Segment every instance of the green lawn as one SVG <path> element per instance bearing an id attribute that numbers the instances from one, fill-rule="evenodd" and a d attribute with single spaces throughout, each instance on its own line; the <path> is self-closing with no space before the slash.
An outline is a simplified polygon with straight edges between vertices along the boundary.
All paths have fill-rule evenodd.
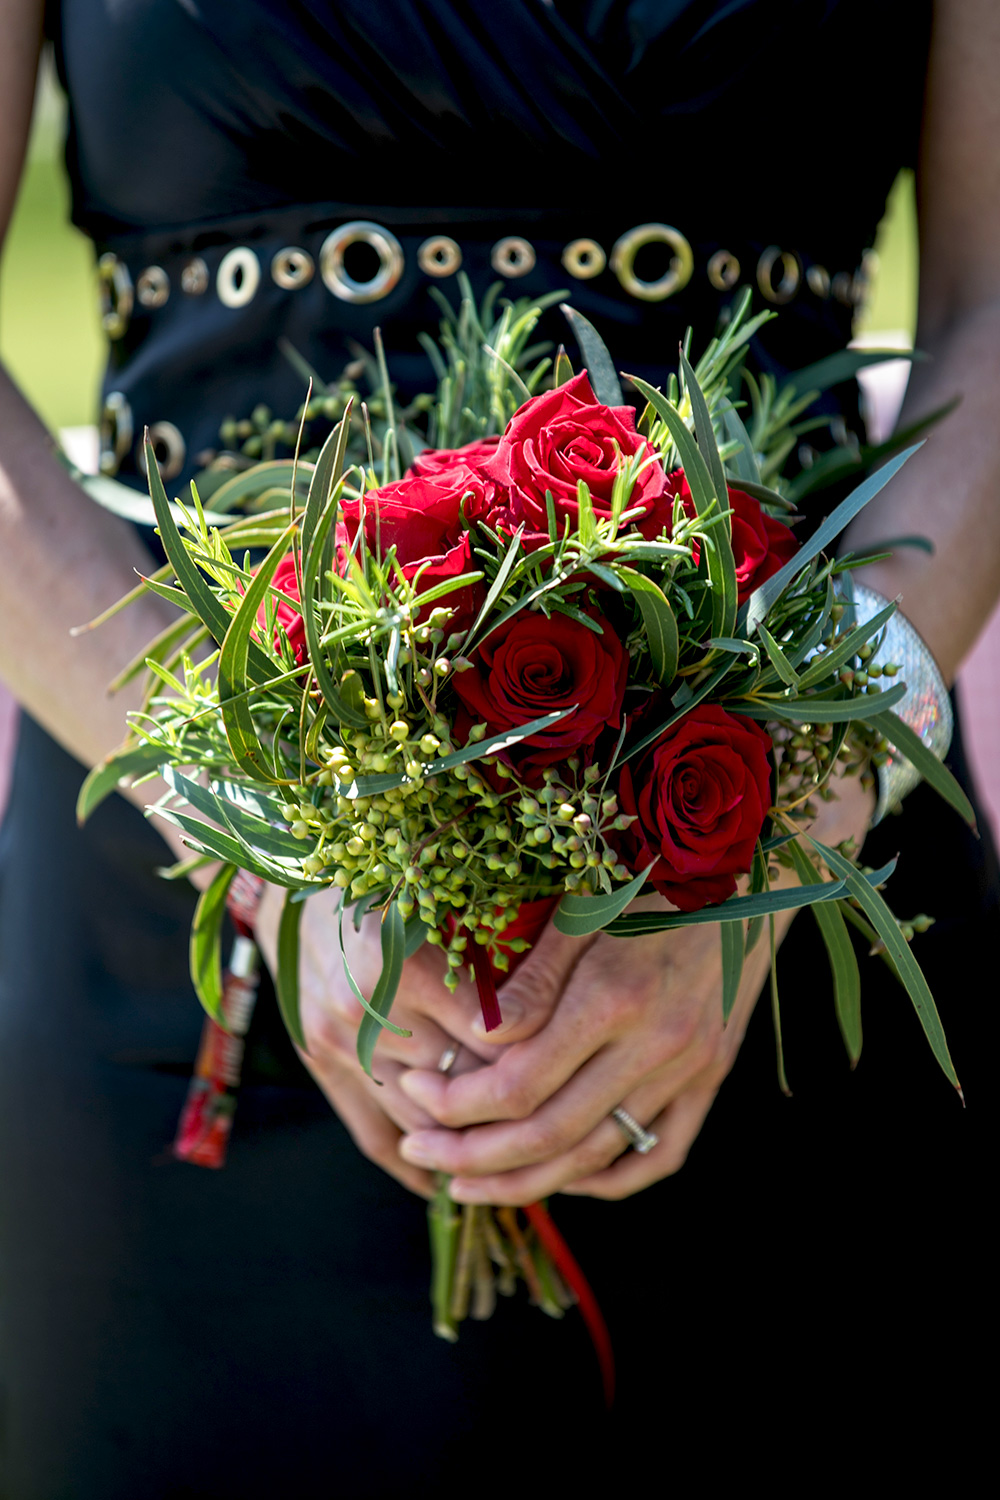
<path id="1" fill-rule="evenodd" d="M 52 84 L 47 80 L 40 94 L 27 166 L 0 270 L 0 355 L 50 428 L 80 425 L 93 421 L 102 357 L 102 337 L 98 321 L 91 246 L 68 222 L 68 190 L 61 160 L 62 104 Z M 869 330 L 913 330 L 915 318 L 916 258 L 912 177 L 906 173 L 896 182 L 878 240 L 880 267 L 871 304 L 859 326 Z"/>

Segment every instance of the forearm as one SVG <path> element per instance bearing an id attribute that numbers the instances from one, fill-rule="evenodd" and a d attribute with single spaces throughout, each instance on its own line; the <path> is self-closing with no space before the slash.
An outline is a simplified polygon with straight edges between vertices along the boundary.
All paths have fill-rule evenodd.
<path id="1" fill-rule="evenodd" d="M 139 706 L 140 690 L 137 681 L 115 695 L 108 694 L 109 681 L 171 620 L 170 606 L 152 596 L 144 598 L 99 628 L 73 637 L 70 629 L 92 619 L 135 585 L 137 572 L 149 572 L 152 560 L 133 529 L 95 506 L 65 473 L 51 451 L 51 438 L 5 374 L 0 374 L 0 675 L 27 710 L 72 754 L 88 767 L 121 743 L 127 731 L 126 712 Z"/>
<path id="2" fill-rule="evenodd" d="M 855 550 L 891 537 L 918 533 L 927 537 L 935 548 L 933 556 L 912 547 L 897 548 L 891 558 L 856 575 L 888 598 L 902 595 L 901 608 L 930 646 L 947 681 L 953 681 L 961 661 L 970 650 L 1000 595 L 1000 303 L 967 313 L 925 346 L 932 360 L 915 368 L 901 419 L 904 424 L 961 395 L 961 404 L 932 432 L 928 441 L 872 505 L 863 511 L 848 533 L 845 546 Z"/>

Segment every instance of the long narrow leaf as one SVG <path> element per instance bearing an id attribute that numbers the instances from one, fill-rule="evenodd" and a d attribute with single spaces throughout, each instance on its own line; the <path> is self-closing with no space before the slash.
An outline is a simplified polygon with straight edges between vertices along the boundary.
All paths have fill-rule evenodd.
<path id="1" fill-rule="evenodd" d="M 898 683 L 884 693 L 877 695 L 826 699 L 805 697 L 752 702 L 735 700 L 726 705 L 733 712 L 764 721 L 773 719 L 796 723 L 809 723 L 822 724 L 842 722 L 862 722 L 876 719 L 886 707 L 892 707 L 906 694 L 906 683 Z"/>
<path id="2" fill-rule="evenodd" d="M 546 715 L 511 730 L 476 742 L 427 764 L 422 773 L 424 779 L 430 779 L 458 765 L 479 759 L 486 755 L 501 752 L 521 742 L 530 735 L 544 731 L 576 710 L 576 704 L 569 708 Z M 411 779 L 402 774 L 386 773 L 359 778 L 341 794 L 347 797 L 374 796 L 399 786 Z"/>
<path id="3" fill-rule="evenodd" d="M 191 978 L 200 1002 L 208 1014 L 221 1025 L 227 1025 L 222 1009 L 223 987 L 221 952 L 221 931 L 229 888 L 236 873 L 236 867 L 228 864 L 223 866 L 198 899 L 191 928 L 189 946 Z"/>
<path id="4" fill-rule="evenodd" d="M 722 1012 L 724 1025 L 728 1022 L 737 996 L 742 975 L 744 956 L 744 930 L 742 922 L 725 921 L 720 923 L 721 956 L 722 968 Z"/>
<path id="5" fill-rule="evenodd" d="M 975 831 L 977 824 L 975 811 L 970 801 L 953 775 L 925 744 L 918 734 L 894 713 L 887 709 L 871 717 L 871 723 L 914 767 L 927 782 Z M 878 700 L 884 708 L 885 696 Z"/>
<path id="6" fill-rule="evenodd" d="M 707 925 L 718 922 L 735 921 L 761 916 L 769 916 L 782 911 L 799 909 L 818 901 L 834 900 L 843 895 L 846 888 L 843 879 L 824 885 L 821 893 L 803 888 L 778 890 L 740 897 L 733 897 L 717 906 L 706 907 L 694 912 L 663 913 L 651 912 L 620 917 L 604 929 L 612 935 L 626 937 L 648 932 L 671 930 L 694 925 Z"/>
<path id="7" fill-rule="evenodd" d="M 759 622 L 765 619 L 773 605 L 806 564 L 827 548 L 855 517 L 883 489 L 921 445 L 917 443 L 904 450 L 856 488 L 817 529 L 796 555 L 751 595 L 748 605 L 746 622 L 748 633 L 752 633 Z"/>
<path id="8" fill-rule="evenodd" d="M 903 935 L 893 914 L 881 896 L 857 869 L 836 850 L 824 845 L 807 835 L 809 841 L 820 854 L 828 867 L 856 900 L 881 939 L 910 998 L 935 1057 L 948 1080 L 961 1094 L 961 1089 L 950 1054 L 941 1021 L 929 986 Z"/>
<path id="9" fill-rule="evenodd" d="M 585 936 L 603 929 L 623 912 L 628 904 L 640 894 L 652 865 L 625 885 L 609 893 L 583 896 L 568 892 L 562 898 L 553 918 L 553 924 L 558 931 L 569 936 Z"/>
<path id="10" fill-rule="evenodd" d="M 862 1051 L 861 991 L 858 961 L 838 902 L 816 904 L 812 910 L 827 952 L 833 982 L 835 1012 L 852 1068 L 856 1066 Z M 796 839 L 790 842 L 790 851 L 800 883 L 813 886 L 823 880 Z"/>
<path id="11" fill-rule="evenodd" d="M 724 487 L 719 495 L 709 465 L 679 412 L 659 391 L 638 377 L 629 376 L 633 382 L 650 403 L 669 431 L 679 456 L 699 517 L 726 511 L 728 507 L 728 490 Z M 729 518 L 725 518 L 720 525 L 715 526 L 703 549 L 712 590 L 712 635 L 732 636 L 737 616 L 737 586 L 730 534 Z M 720 484 L 725 485 L 720 465 Z"/>
<path id="12" fill-rule="evenodd" d="M 246 693 L 248 686 L 248 660 L 251 632 L 258 627 L 258 613 L 265 601 L 272 577 L 288 550 L 288 545 L 295 527 L 294 522 L 278 539 L 259 567 L 232 619 L 221 646 L 218 675 L 219 702 L 225 733 L 236 762 L 247 774 L 260 781 L 274 782 L 267 752 L 260 742 Z"/>
<path id="13" fill-rule="evenodd" d="M 275 987 L 281 1016 L 292 1039 L 304 1051 L 308 1051 L 301 1020 L 299 978 L 300 929 L 305 902 L 294 900 L 294 892 L 288 891 L 283 905 L 277 936 L 277 972 L 275 978 Z"/>
<path id="14" fill-rule="evenodd" d="M 76 805 L 77 822 L 82 826 L 101 803 L 128 777 L 144 774 L 156 768 L 164 758 L 163 747 L 143 742 L 122 748 L 114 752 L 90 771 L 81 786 Z"/>
<path id="15" fill-rule="evenodd" d="M 362 1018 L 357 1040 L 357 1056 L 364 1070 L 371 1077 L 374 1048 L 397 993 L 406 951 L 405 925 L 395 900 L 385 910 L 381 925 L 382 968 L 372 996 L 370 1007 Z"/>
<path id="16" fill-rule="evenodd" d="M 617 572 L 627 585 L 640 608 L 654 671 L 662 686 L 669 686 L 676 676 L 679 658 L 679 634 L 675 615 L 665 595 L 655 582 L 631 568 L 619 566 Z"/>
<path id="17" fill-rule="evenodd" d="M 597 331 L 586 317 L 566 303 L 560 303 L 560 309 L 569 323 L 578 343 L 593 391 L 599 402 L 612 407 L 622 407 L 625 403 L 613 360 L 607 348 Z"/>

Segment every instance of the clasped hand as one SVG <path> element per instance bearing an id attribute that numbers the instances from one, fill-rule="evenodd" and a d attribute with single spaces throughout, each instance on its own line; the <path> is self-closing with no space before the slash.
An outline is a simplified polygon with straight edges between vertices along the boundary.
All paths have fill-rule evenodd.
<path id="1" fill-rule="evenodd" d="M 362 1010 L 346 982 L 337 940 L 337 894 L 328 890 L 309 900 L 303 922 L 300 985 L 302 1021 L 310 1052 L 303 1059 L 364 1153 L 414 1191 L 429 1197 L 435 1169 L 452 1175 L 452 1195 L 457 1201 L 519 1205 L 559 1192 L 622 1198 L 677 1170 L 683 1163 L 739 1047 L 770 962 L 767 932 L 748 957 L 733 1012 L 723 1028 L 718 926 L 711 923 L 638 938 L 568 939 L 550 926 L 499 994 L 504 1025 L 486 1035 L 474 986 L 464 977 L 454 995 L 445 990 L 440 950 L 426 944 L 406 965 L 391 1020 L 413 1033 L 407 1038 L 384 1031 L 375 1050 L 375 1084 L 360 1069 L 354 1048 Z M 871 801 L 852 780 L 821 811 L 817 834 L 834 844 L 852 834 L 860 845 L 871 812 Z M 368 916 L 358 932 L 343 924 L 348 959 L 360 987 L 370 995 L 382 965 L 377 916 Z M 659 1138 L 648 1155 L 635 1154 L 609 1112 L 620 1104 Z M 272 959 L 281 893 L 267 893 L 257 930 L 266 959 Z M 438 1062 L 454 1042 L 461 1048 L 447 1075 L 438 1071 Z M 779 941 L 792 919 L 784 913 L 775 920 Z"/>

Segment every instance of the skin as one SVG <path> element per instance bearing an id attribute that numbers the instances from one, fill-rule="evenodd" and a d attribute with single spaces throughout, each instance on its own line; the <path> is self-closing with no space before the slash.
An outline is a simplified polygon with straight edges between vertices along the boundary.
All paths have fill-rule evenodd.
<path id="1" fill-rule="evenodd" d="M 408 966 L 392 1019 L 414 1031 L 411 1039 L 383 1036 L 376 1052 L 377 1086 L 362 1075 L 352 1050 L 360 1011 L 342 977 L 330 896 L 309 901 L 304 921 L 302 983 L 309 1066 L 364 1153 L 415 1191 L 428 1194 L 432 1166 L 455 1173 L 455 1198 L 519 1204 L 554 1190 L 623 1197 L 679 1169 L 734 1058 L 767 965 L 763 943 L 750 958 L 730 1025 L 722 1030 L 716 930 L 693 928 L 628 943 L 602 936 L 586 944 L 548 931 L 500 997 L 507 1024 L 489 1039 L 475 1026 L 479 1007 L 470 984 L 448 997 L 435 949 L 424 950 Z M 1000 424 L 1000 129 L 1000 10 L 992 0 L 941 0 L 936 9 L 920 171 L 921 277 L 918 343 L 933 358 L 913 373 L 904 421 L 963 393 L 963 404 L 851 531 L 851 548 L 892 535 L 921 532 L 937 544 L 934 558 L 907 549 L 866 571 L 865 582 L 903 605 L 951 681 L 1000 594 Z M 121 741 L 136 690 L 108 699 L 104 686 L 170 619 L 169 607 L 151 598 L 93 633 L 71 639 L 69 631 L 125 592 L 150 562 L 131 528 L 97 508 L 69 481 L 51 454 L 51 440 L 8 378 L 0 371 L 0 671 L 22 703 L 69 750 L 88 766 Z M 7 225 L 24 155 L 41 32 L 39 0 L 0 0 L 0 231 Z M 871 806 L 853 782 L 838 802 L 823 807 L 819 832 L 828 840 L 863 836 Z M 618 1102 L 656 1130 L 661 1142 L 649 1155 L 624 1154 L 624 1138 L 606 1114 Z M 377 972 L 377 931 L 370 921 L 347 935 L 351 964 L 369 993 Z M 280 893 L 267 893 L 259 933 L 265 956 L 272 957 Z M 434 1070 L 451 1037 L 463 1046 L 447 1078 Z M 152 800 L 148 785 L 133 795 L 138 804 Z M 627 992 L 619 983 L 624 961 L 631 977 Z"/>

